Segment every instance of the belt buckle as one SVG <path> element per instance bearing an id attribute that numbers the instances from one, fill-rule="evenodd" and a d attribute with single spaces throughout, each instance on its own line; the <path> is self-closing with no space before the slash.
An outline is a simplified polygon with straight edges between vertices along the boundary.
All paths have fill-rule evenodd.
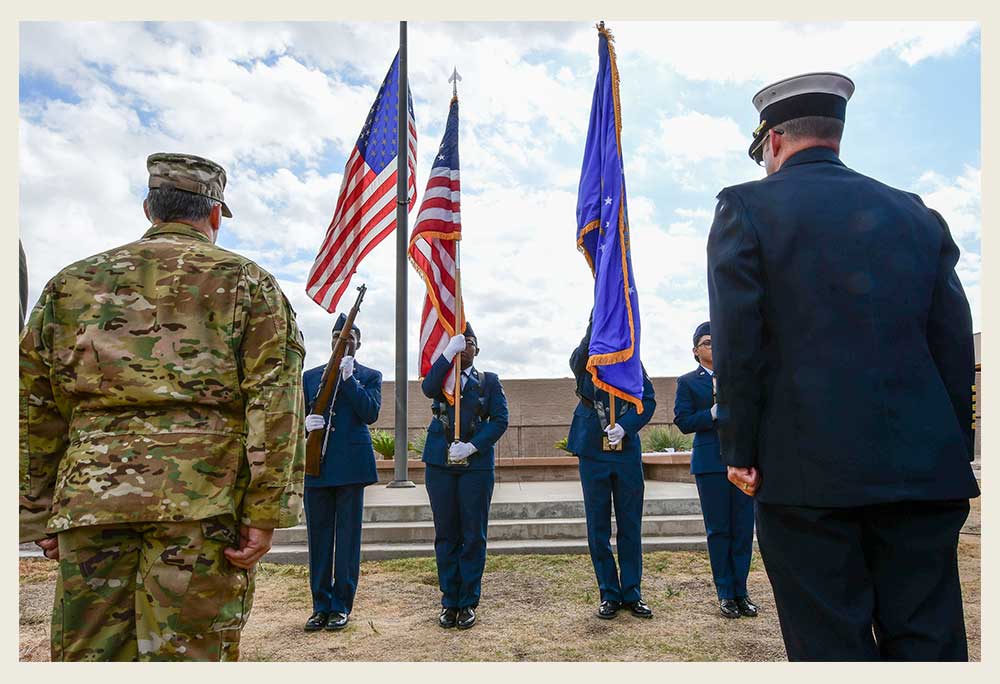
<path id="1" fill-rule="evenodd" d="M 622 439 L 615 444 L 611 444 L 609 439 L 606 434 L 603 438 L 603 450 L 606 451 L 618 452 L 622 451 L 623 441 Z"/>

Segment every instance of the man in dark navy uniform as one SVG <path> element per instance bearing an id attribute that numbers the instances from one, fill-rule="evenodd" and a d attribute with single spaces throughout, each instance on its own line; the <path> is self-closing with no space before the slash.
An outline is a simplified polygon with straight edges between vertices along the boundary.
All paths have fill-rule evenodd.
<path id="1" fill-rule="evenodd" d="M 585 336 L 570 357 L 570 366 L 576 379 L 579 402 L 574 412 L 566 448 L 578 457 L 588 534 L 588 545 L 600 592 L 599 619 L 613 619 L 624 605 L 637 617 L 652 618 L 653 612 L 641 597 L 642 549 L 641 539 L 644 486 L 639 430 L 652 418 L 656 405 L 654 389 L 643 368 L 643 411 L 640 415 L 631 404 L 621 399 L 615 401 L 615 426 L 610 425 L 610 395 L 605 390 L 596 388 L 587 367 L 592 325 L 588 325 Z M 611 520 L 613 506 L 617 527 L 618 566 L 611 548 Z"/>
<path id="2" fill-rule="evenodd" d="M 508 428 L 508 411 L 506 398 L 497 374 L 479 371 L 472 363 L 479 352 L 478 341 L 471 327 L 467 323 L 464 334 L 453 336 L 422 382 L 422 392 L 433 401 L 432 409 L 434 416 L 428 428 L 422 459 L 425 464 L 425 482 L 431 505 L 435 531 L 435 554 L 442 599 L 439 625 L 444 628 L 468 629 L 475 624 L 486 557 L 487 529 L 490 504 L 494 485 L 494 445 Z M 456 432 L 454 426 L 454 406 L 448 402 L 444 392 L 452 393 L 454 388 L 454 357 L 461 353 L 462 383 L 460 410 L 461 429 Z"/>
<path id="3" fill-rule="evenodd" d="M 339 630 L 347 625 L 359 579 L 364 488 L 378 480 L 369 426 L 376 422 L 380 411 L 382 376 L 380 372 L 357 363 L 354 356 L 361 343 L 361 330 L 353 325 L 347 351 L 338 370 L 341 375 L 337 395 L 332 407 L 332 416 L 312 413 L 325 366 L 320 366 L 305 372 L 303 380 L 309 414 L 305 422 L 307 431 L 324 430 L 330 424 L 318 477 L 305 475 L 305 507 L 309 552 L 310 582 L 314 612 L 305 625 L 305 631 Z M 346 323 L 346 315 L 340 314 L 333 332 L 335 340 Z"/>
<path id="4" fill-rule="evenodd" d="M 838 156 L 846 106 L 855 84 L 839 74 L 821 73 L 789 78 L 766 87 L 753 98 L 761 119 L 749 154 L 766 167 L 767 178 L 722 190 L 708 241 L 708 279 L 722 459 L 732 480 L 757 499 L 757 532 L 760 549 L 773 589 L 786 649 L 790 660 L 966 660 L 968 656 L 957 561 L 958 534 L 969 512 L 968 499 L 980 494 L 970 464 L 973 455 L 972 396 L 974 357 L 970 308 L 955 269 L 960 253 L 943 218 L 913 194 L 895 189 L 848 169 Z"/>
<path id="5" fill-rule="evenodd" d="M 700 365 L 697 369 L 678 378 L 674 409 L 675 425 L 686 434 L 695 433 L 690 472 L 695 476 L 707 537 L 712 572 L 722 615 L 728 618 L 757 617 L 757 606 L 749 599 L 746 585 L 752 554 L 754 518 L 753 501 L 727 479 L 726 468 L 721 464 L 717 429 L 710 322 L 704 322 L 695 330 L 693 354 Z"/>

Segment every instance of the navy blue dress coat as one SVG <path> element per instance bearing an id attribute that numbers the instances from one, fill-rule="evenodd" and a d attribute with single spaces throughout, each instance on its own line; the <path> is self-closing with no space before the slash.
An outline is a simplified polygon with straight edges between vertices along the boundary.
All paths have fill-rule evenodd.
<path id="1" fill-rule="evenodd" d="M 382 375 L 379 371 L 355 363 L 353 375 L 341 384 L 333 406 L 334 415 L 331 432 L 323 459 L 319 476 L 305 476 L 305 487 L 327 487 L 354 484 L 369 485 L 378 481 L 377 473 L 369 426 L 376 422 L 380 411 Z M 308 413 L 311 413 L 325 366 L 320 366 L 304 372 L 303 381 Z"/>
<path id="2" fill-rule="evenodd" d="M 651 420 L 656 407 L 655 392 L 649 378 L 643 368 L 643 411 L 640 415 L 631 404 L 616 397 L 615 404 L 616 423 L 620 424 L 625 431 L 621 451 L 604 451 L 603 446 L 604 433 L 598 412 L 593 403 L 600 400 L 610 410 L 610 396 L 608 392 L 595 386 L 586 366 L 589 354 L 589 337 L 585 339 L 571 354 L 570 365 L 576 379 L 578 396 L 582 397 L 574 411 L 568 437 L 567 450 L 580 457 L 617 462 L 628 460 L 641 461 L 642 447 L 638 432 Z"/>
<path id="3" fill-rule="evenodd" d="M 468 470 L 494 469 L 494 446 L 508 427 L 508 410 L 506 397 L 498 377 L 493 373 L 477 371 L 473 366 L 471 376 L 462 391 L 460 418 L 462 422 L 461 440 L 472 444 L 478 449 L 468 460 Z M 440 355 L 422 382 L 422 392 L 445 410 L 450 426 L 454 420 L 454 407 L 447 403 L 443 391 L 444 382 L 454 382 L 453 364 Z M 436 415 L 429 424 L 422 458 L 423 462 L 430 465 L 447 466 L 448 449 L 453 437 L 453 429 L 446 430 L 441 420 Z"/>
<path id="4" fill-rule="evenodd" d="M 685 434 L 696 433 L 693 442 L 690 473 L 697 475 L 708 473 L 723 473 L 727 471 L 721 461 L 718 434 L 714 420 L 709 412 L 714 403 L 712 375 L 700 366 L 695 370 L 677 378 L 674 412 L 674 424 Z"/>
<path id="5" fill-rule="evenodd" d="M 974 443 L 971 389 L 975 379 L 971 311 L 955 269 L 960 253 L 942 216 L 926 207 L 919 196 L 890 187 L 845 167 L 833 150 L 815 146 L 792 155 L 772 176 L 721 190 L 708 243 L 708 285 L 722 463 L 742 467 L 757 466 L 762 476 L 758 502 L 793 506 L 846 507 L 910 500 L 960 499 L 979 495 L 970 464 Z"/>

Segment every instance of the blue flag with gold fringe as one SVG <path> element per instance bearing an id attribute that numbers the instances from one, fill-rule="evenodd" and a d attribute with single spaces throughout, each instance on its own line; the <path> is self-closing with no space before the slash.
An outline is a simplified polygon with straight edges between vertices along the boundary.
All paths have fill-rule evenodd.
<path id="1" fill-rule="evenodd" d="M 595 279 L 592 332 L 587 367 L 596 386 L 635 406 L 638 413 L 642 413 L 643 372 L 640 357 L 640 316 L 630 253 L 630 242 L 621 146 L 621 111 L 619 93 L 619 80 L 612 35 L 601 23 L 599 27 L 599 64 L 578 193 L 577 216 L 577 245 L 589 264 Z"/>

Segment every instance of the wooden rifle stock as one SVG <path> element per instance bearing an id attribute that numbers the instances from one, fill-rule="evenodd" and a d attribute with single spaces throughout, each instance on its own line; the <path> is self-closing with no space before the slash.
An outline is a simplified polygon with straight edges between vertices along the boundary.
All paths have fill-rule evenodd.
<path id="1" fill-rule="evenodd" d="M 348 314 L 345 322 L 337 337 L 330 360 L 324 370 L 319 389 L 312 407 L 312 413 L 325 416 L 328 422 L 332 420 L 332 416 L 327 415 L 336 397 L 339 388 L 340 364 L 347 351 L 352 328 L 366 291 L 366 285 L 358 287 L 359 293 L 356 302 Z M 307 435 L 305 471 L 307 475 L 316 476 L 320 474 L 325 436 L 331 426 L 328 424 L 325 429 L 313 430 Z"/>

